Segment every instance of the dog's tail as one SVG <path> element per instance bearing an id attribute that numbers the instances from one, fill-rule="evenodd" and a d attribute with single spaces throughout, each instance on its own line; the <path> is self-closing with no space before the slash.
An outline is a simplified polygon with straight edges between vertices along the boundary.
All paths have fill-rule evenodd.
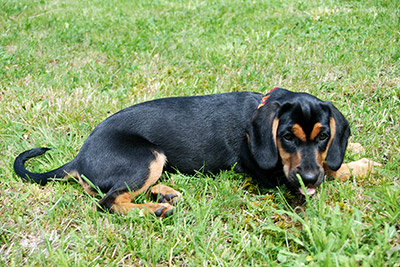
<path id="1" fill-rule="evenodd" d="M 33 173 L 29 171 L 25 168 L 24 163 L 29 159 L 43 154 L 52 148 L 48 148 L 42 147 L 40 148 L 36 148 L 29 150 L 22 153 L 15 159 L 14 164 L 14 170 L 17 175 L 24 179 L 28 181 L 33 181 L 41 185 L 45 185 L 48 181 L 49 178 L 62 178 L 68 175 L 66 174 L 71 171 L 70 169 L 71 162 L 68 163 L 58 168 L 48 172 L 42 173 Z"/>

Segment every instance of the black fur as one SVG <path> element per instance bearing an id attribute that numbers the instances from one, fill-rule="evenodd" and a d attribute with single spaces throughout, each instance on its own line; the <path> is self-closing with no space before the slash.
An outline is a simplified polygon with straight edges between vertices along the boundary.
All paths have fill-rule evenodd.
<path id="1" fill-rule="evenodd" d="M 48 149 L 40 148 L 27 151 L 17 157 L 14 164 L 15 172 L 23 178 L 32 180 L 43 185 L 52 177 L 64 177 L 68 172 L 75 171 L 86 177 L 96 186 L 110 195 L 125 189 L 127 184 L 133 192 L 143 185 L 148 174 L 149 163 L 155 159 L 153 151 L 164 153 L 167 158 L 166 170 L 177 169 L 184 173 L 193 173 L 197 170 L 212 172 L 234 168 L 238 172 L 247 173 L 267 186 L 274 186 L 281 182 L 286 183 L 290 177 L 283 176 L 280 158 L 271 124 L 275 118 L 279 118 L 279 126 L 276 135 L 287 153 L 303 152 L 302 166 L 296 173 L 307 175 L 301 168 L 313 171 L 313 160 L 304 159 L 312 154 L 306 147 L 326 149 L 326 143 L 300 142 L 284 145 L 283 135 L 286 130 L 295 123 L 300 124 L 307 133 L 316 122 L 321 122 L 329 133 L 329 118 L 333 117 L 336 122 L 336 134 L 327 155 L 327 164 L 333 170 L 338 169 L 342 163 L 350 131 L 348 122 L 343 116 L 331 103 L 322 101 L 306 93 L 295 93 L 280 88 L 270 92 L 267 103 L 258 110 L 257 106 L 264 95 L 250 92 L 240 92 L 201 96 L 164 98 L 131 106 L 109 117 L 96 127 L 83 145 L 75 159 L 55 170 L 45 173 L 31 173 L 25 169 L 24 163 L 27 159 L 43 154 Z M 297 187 L 296 182 L 289 179 L 290 183 Z"/>

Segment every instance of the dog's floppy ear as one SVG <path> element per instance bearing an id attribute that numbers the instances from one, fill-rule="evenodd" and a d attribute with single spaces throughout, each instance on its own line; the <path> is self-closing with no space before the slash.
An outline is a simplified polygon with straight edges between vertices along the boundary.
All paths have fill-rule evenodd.
<path id="1" fill-rule="evenodd" d="M 348 122 L 338 109 L 337 110 L 330 102 L 329 105 L 331 112 L 330 125 L 331 123 L 331 132 L 334 131 L 334 135 L 326 157 L 326 162 L 328 166 L 331 170 L 335 171 L 339 169 L 342 163 L 344 158 L 345 152 L 350 134 L 350 127 Z"/>
<path id="2" fill-rule="evenodd" d="M 279 108 L 279 104 L 275 102 L 264 106 L 257 110 L 253 116 L 249 126 L 247 130 L 248 136 L 248 143 L 251 155 L 254 159 L 260 168 L 267 170 L 275 167 L 277 163 L 278 159 L 278 153 L 276 143 L 276 139 L 277 129 L 279 122 L 277 115 Z"/>

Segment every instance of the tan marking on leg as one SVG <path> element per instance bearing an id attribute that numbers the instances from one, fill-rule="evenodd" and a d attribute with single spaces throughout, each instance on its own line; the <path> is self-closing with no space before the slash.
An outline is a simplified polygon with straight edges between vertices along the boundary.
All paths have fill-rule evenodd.
<path id="1" fill-rule="evenodd" d="M 164 154 L 154 151 L 155 158 L 156 159 L 149 164 L 149 174 L 143 186 L 137 190 L 133 192 L 126 192 L 121 194 L 117 196 L 110 210 L 117 212 L 121 214 L 125 214 L 134 208 L 142 209 L 146 209 L 149 211 L 154 213 L 164 207 L 161 217 L 163 217 L 166 212 L 172 209 L 171 205 L 167 203 L 156 203 L 134 204 L 132 203 L 133 199 L 138 195 L 144 192 L 157 181 L 160 177 L 162 173 L 164 166 L 166 162 L 166 157 Z"/>
<path id="2" fill-rule="evenodd" d="M 132 203 L 131 202 L 133 201 L 134 197 L 131 193 L 132 192 L 126 192 L 121 194 L 116 197 L 112 206 L 111 209 L 112 210 L 121 214 L 125 214 L 131 209 L 133 208 L 130 206 L 134 204 Z"/>
<path id="3" fill-rule="evenodd" d="M 161 175 L 165 164 L 167 159 L 165 155 L 154 150 L 154 154 L 156 158 L 153 162 L 150 163 L 149 168 L 149 174 L 144 185 L 139 189 L 137 191 L 133 192 L 133 195 L 136 196 L 144 192 L 151 186 L 157 182 Z"/>
<path id="4" fill-rule="evenodd" d="M 70 172 L 63 178 L 70 178 L 72 177 L 78 179 L 78 181 L 83 188 L 89 195 L 94 196 L 98 194 L 98 192 L 94 190 L 91 186 L 82 179 L 80 174 L 76 171 L 74 170 Z"/>
<path id="5" fill-rule="evenodd" d="M 291 129 L 294 135 L 302 141 L 306 142 L 306 135 L 304 131 L 300 125 L 298 124 L 294 124 L 296 125 L 293 125 L 292 129 Z"/>
<path id="6" fill-rule="evenodd" d="M 132 203 L 134 196 L 129 192 L 125 192 L 127 193 L 122 193 L 121 195 L 117 196 L 111 208 L 112 211 L 120 214 L 123 215 L 127 214 L 130 210 L 135 209 L 144 209 L 146 213 L 155 213 L 158 211 L 160 212 L 159 216 L 164 217 L 166 213 L 167 212 L 172 210 L 173 208 L 170 204 L 166 203 L 152 203 L 136 204 Z"/>
<path id="7" fill-rule="evenodd" d="M 314 140 L 319 134 L 323 127 L 321 123 L 317 122 L 314 126 L 310 135 L 310 140 Z"/>

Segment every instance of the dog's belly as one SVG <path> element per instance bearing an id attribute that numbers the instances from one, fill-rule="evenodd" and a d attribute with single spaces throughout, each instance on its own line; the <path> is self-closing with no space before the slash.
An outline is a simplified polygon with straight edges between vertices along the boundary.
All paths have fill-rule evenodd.
<path id="1" fill-rule="evenodd" d="M 180 152 L 185 149 L 174 150 L 171 154 L 166 151 L 167 161 L 167 170 L 177 170 L 183 173 L 192 174 L 198 171 L 203 172 L 212 172 L 214 173 L 223 170 L 231 169 L 239 160 L 239 156 L 232 149 L 224 148 L 215 149 L 215 147 L 209 150 L 205 149 L 202 151 L 186 151 L 182 153 Z"/>

